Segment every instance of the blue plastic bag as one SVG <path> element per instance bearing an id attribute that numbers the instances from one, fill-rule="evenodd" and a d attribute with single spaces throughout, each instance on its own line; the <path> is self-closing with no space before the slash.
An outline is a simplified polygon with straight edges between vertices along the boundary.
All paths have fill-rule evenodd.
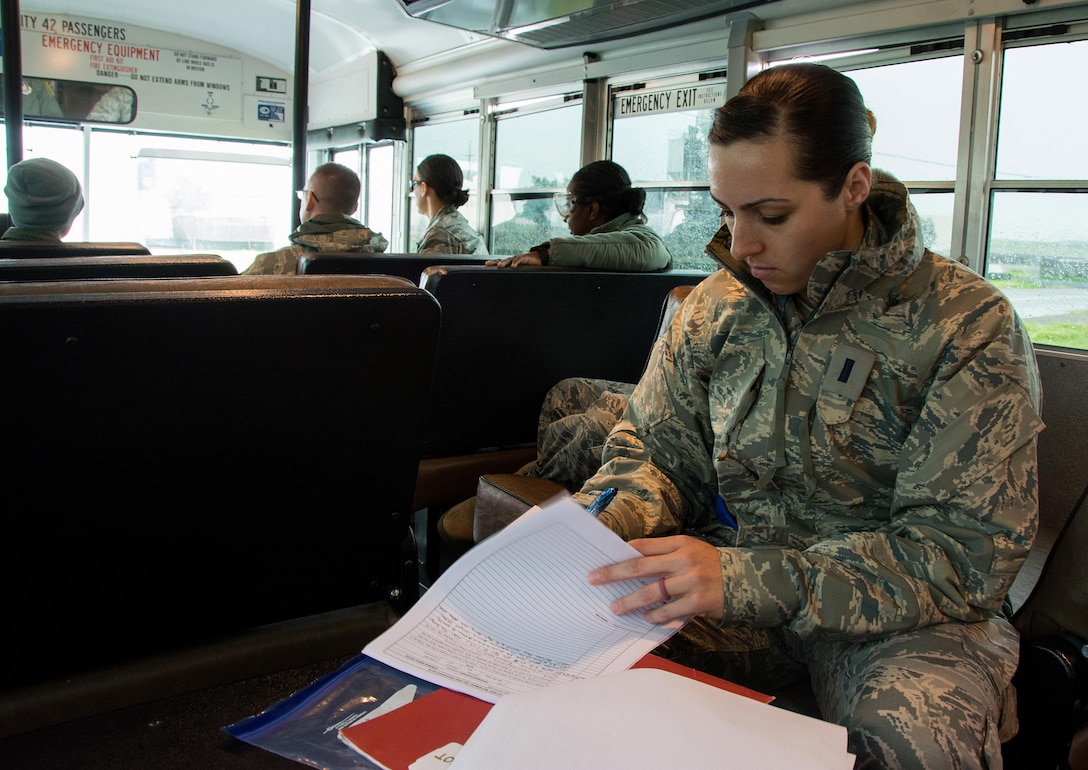
<path id="1" fill-rule="evenodd" d="M 438 689 L 437 685 L 402 672 L 365 655 L 358 655 L 337 669 L 259 713 L 222 728 L 224 732 L 248 743 L 309 766 L 326 770 L 381 770 L 339 739 L 339 730 L 403 702 L 407 702 Z"/>

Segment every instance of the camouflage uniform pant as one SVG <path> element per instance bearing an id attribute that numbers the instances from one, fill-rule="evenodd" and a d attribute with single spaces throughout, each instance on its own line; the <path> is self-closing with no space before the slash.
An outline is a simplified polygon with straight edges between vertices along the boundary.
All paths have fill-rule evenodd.
<path id="1" fill-rule="evenodd" d="M 524 475 L 550 479 L 565 486 L 570 492 L 577 492 L 588 478 L 594 475 L 600 466 L 604 442 L 612 428 L 623 414 L 634 384 L 600 379 L 568 378 L 559 382 L 548 391 L 540 412 L 537 443 L 538 459 L 526 469 L 521 469 Z"/>
<path id="2" fill-rule="evenodd" d="M 947 623 L 861 643 L 827 641 L 805 644 L 781 629 L 732 628 L 718 629 L 707 619 L 695 618 L 656 651 L 659 655 L 770 694 L 808 678 L 822 719 L 847 727 L 850 751 L 858 757 L 854 768 L 902 768 L 906 770 L 1001 768 L 1001 743 L 1016 733 L 1015 692 L 1010 683 L 1018 661 L 1018 634 L 1002 617 L 975 623 Z"/>

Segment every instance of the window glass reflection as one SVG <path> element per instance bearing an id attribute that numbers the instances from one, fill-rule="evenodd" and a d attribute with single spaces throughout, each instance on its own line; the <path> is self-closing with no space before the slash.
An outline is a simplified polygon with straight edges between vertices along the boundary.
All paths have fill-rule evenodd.
<path id="1" fill-rule="evenodd" d="M 1029 334 L 1034 342 L 1088 350 L 1088 194 L 1069 192 L 1022 192 L 996 191 L 993 197 L 986 275 L 1005 292 L 1028 327 Z"/>
<path id="2" fill-rule="evenodd" d="M 1082 132 L 1088 120 L 1088 101 L 1076 95 L 1068 78 L 1058 74 L 1084 72 L 1088 66 L 1088 41 L 1008 49 L 1005 53 L 999 119 L 996 178 L 1001 180 L 1088 179 L 1088 155 L 1083 150 Z"/>
<path id="3" fill-rule="evenodd" d="M 672 181 L 709 181 L 707 161 L 709 147 L 708 136 L 713 120 L 713 109 L 653 114 L 614 121 L 612 160 L 624 167 L 635 184 Z"/>
<path id="4" fill-rule="evenodd" d="M 569 235 L 569 229 L 555 207 L 552 193 L 521 193 L 513 194 L 497 193 L 492 196 L 492 213 L 493 219 L 490 252 L 494 255 L 513 255 L 527 252 L 530 248 L 553 237 Z"/>
<path id="5" fill-rule="evenodd" d="M 963 60 L 961 55 L 850 71 L 846 73 L 856 82 L 867 105 L 876 118 L 876 131 L 873 138 L 873 166 L 890 172 L 905 183 L 913 180 L 954 181 L 956 173 Z M 925 120 L 924 130 L 919 130 L 919 116 L 940 116 Z"/>
<path id="6" fill-rule="evenodd" d="M 572 176 L 581 166 L 580 157 L 582 106 L 580 102 L 563 107 L 532 113 L 500 117 L 496 129 L 495 188 L 505 190 L 551 188 L 564 189 Z"/>
<path id="7" fill-rule="evenodd" d="M 952 223 L 954 211 L 954 194 L 950 192 L 928 193 L 910 192 L 910 199 L 918 213 L 924 246 L 936 253 L 956 259 L 961 255 L 951 255 Z"/>

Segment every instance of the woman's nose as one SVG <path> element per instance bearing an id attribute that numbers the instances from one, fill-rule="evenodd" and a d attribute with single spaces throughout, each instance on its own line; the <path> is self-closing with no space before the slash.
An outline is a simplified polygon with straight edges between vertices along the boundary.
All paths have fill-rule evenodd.
<path id="1" fill-rule="evenodd" d="M 758 241 L 752 234 L 751 229 L 735 221 L 730 228 L 731 238 L 731 252 L 734 258 L 741 260 L 759 252 L 761 247 Z"/>

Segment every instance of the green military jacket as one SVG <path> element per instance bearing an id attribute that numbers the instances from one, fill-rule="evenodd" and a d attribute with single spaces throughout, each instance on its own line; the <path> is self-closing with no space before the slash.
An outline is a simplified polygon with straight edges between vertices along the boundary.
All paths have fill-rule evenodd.
<path id="1" fill-rule="evenodd" d="M 1031 545 L 1037 525 L 1036 434 L 1044 427 L 1039 416 L 1040 385 L 1032 345 L 1006 297 L 970 269 L 923 248 L 916 214 L 901 183 L 877 173 L 867 207 L 867 229 L 859 251 L 829 253 L 818 265 L 807 290 L 808 306 L 769 294 L 729 252 L 729 231 L 721 229 L 707 248 L 724 266 L 695 288 L 656 347 L 624 418 L 608 438 L 601 468 L 577 497 L 612 486 L 621 492 L 600 519 L 626 539 L 688 532 L 718 545 L 725 589 L 725 623 L 787 628 L 806 638 L 862 639 L 953 620 L 974 621 L 996 614 Z M 715 514 L 713 498 L 719 491 L 737 527 Z"/>
<path id="2" fill-rule="evenodd" d="M 644 215 L 623 214 L 583 235 L 557 236 L 549 240 L 549 264 L 554 266 L 579 267 L 626 271 L 649 271 L 662 270 L 671 266 L 671 255 L 660 236 L 646 224 L 647 220 Z"/>

